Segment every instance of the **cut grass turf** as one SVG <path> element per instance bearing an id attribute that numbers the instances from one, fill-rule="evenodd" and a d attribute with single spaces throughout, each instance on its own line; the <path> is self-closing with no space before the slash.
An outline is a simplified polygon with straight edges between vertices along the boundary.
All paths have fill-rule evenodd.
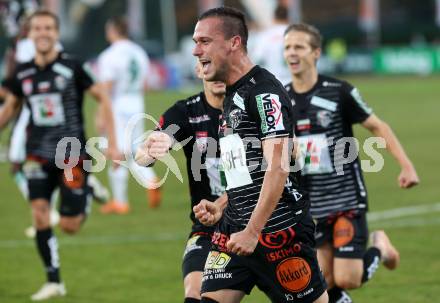
<path id="1" fill-rule="evenodd" d="M 144 191 L 132 178 L 129 187 L 132 212 L 125 216 L 102 216 L 96 207 L 80 233 L 73 237 L 62 235 L 59 231 L 62 275 L 68 290 L 67 297 L 50 302 L 132 302 L 183 302 L 183 291 L 181 273 L 181 260 L 190 223 L 188 218 L 190 205 L 183 153 L 177 151 L 176 157 L 186 181 L 182 184 L 173 176 L 169 177 L 163 191 L 164 202 L 159 209 L 152 210 L 147 208 Z M 440 77 L 400 77 L 396 78 L 356 77 L 348 80 L 359 88 L 364 98 L 377 114 L 392 126 L 417 168 L 422 184 L 411 190 L 400 190 L 397 186 L 398 167 L 393 159 L 384 152 L 385 164 L 384 169 L 378 173 L 365 173 L 368 190 L 371 211 L 376 211 L 412 205 L 440 202 L 438 180 L 438 151 L 440 147 L 438 133 L 440 106 L 438 101 Z M 422 224 L 406 226 L 404 219 L 395 219 L 384 222 L 375 222 L 370 226 L 377 229 L 386 224 L 389 235 L 401 253 L 402 260 L 400 268 L 392 273 L 380 268 L 375 277 L 362 289 L 350 292 L 356 302 L 374 302 L 378 303 L 399 302 L 435 302 L 440 292 L 438 276 L 440 265 L 438 254 L 440 243 L 438 214 L 417 217 Z M 29 295 L 38 289 L 44 281 L 44 273 L 32 241 L 25 238 L 23 231 L 31 223 L 29 208 L 18 192 L 9 175 L 9 165 L 0 163 L 0 303 L 28 302 Z M 191 93 L 155 92 L 146 96 L 147 112 L 156 117 L 178 99 Z M 93 135 L 93 101 L 87 100 L 86 112 L 89 136 Z M 257 289 L 243 301 L 250 303 L 269 302 Z M 361 141 L 369 134 L 357 126 L 355 131 Z M 106 182 L 106 173 L 98 173 L 99 177 Z M 158 165 L 157 170 L 162 174 L 165 167 Z M 393 227 L 393 222 L 400 223 Z"/>

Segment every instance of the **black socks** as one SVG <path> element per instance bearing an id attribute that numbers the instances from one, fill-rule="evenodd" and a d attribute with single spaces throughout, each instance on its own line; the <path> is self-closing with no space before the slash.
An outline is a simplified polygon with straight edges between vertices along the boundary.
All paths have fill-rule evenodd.
<path id="1" fill-rule="evenodd" d="M 44 230 L 37 230 L 36 234 L 36 238 L 37 249 L 44 264 L 46 270 L 48 282 L 53 282 L 60 283 L 59 265 L 58 244 L 56 237 L 53 234 L 52 227 Z"/>

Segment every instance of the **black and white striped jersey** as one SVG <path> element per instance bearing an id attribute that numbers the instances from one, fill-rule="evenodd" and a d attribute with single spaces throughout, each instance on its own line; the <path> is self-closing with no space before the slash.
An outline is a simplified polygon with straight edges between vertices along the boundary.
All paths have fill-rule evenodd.
<path id="1" fill-rule="evenodd" d="M 281 83 L 268 71 L 256 66 L 233 85 L 227 88 L 220 132 L 220 146 L 222 163 L 227 183 L 228 204 L 224 214 L 227 223 L 242 229 L 246 226 L 257 203 L 266 170 L 261 143 L 264 139 L 279 137 L 293 137 L 292 110 L 290 99 Z M 304 194 L 298 191 L 298 185 L 297 174 L 291 173 L 286 181 L 285 187 L 281 198 L 265 226 L 262 232 L 274 232 L 292 226 L 297 223 L 308 206 L 308 201 Z"/>
<path id="2" fill-rule="evenodd" d="M 186 159 L 187 171 L 191 201 L 191 210 L 190 217 L 194 224 L 193 231 L 198 231 L 211 232 L 215 228 L 202 225 L 196 218 L 192 209 L 196 205 L 203 199 L 214 201 L 225 192 L 225 188 L 224 183 L 221 177 L 220 167 L 220 154 L 218 145 L 219 123 L 222 111 L 211 106 L 207 101 L 204 93 L 201 92 L 184 100 L 178 101 L 166 111 L 160 118 L 158 130 L 166 132 L 182 145 Z"/>
<path id="3" fill-rule="evenodd" d="M 295 132 L 298 138 L 303 163 L 301 183 L 308 192 L 311 204 L 311 211 L 314 218 L 322 218 L 337 212 L 354 209 L 367 210 L 367 194 L 357 155 L 354 161 L 346 164 L 342 162 L 347 155 L 349 148 L 348 144 L 352 144 L 351 148 L 357 149 L 354 143 L 343 144 L 344 141 L 351 142 L 353 137 L 352 125 L 366 120 L 372 112 L 362 99 L 357 89 L 346 82 L 325 76 L 319 75 L 317 82 L 311 90 L 305 93 L 296 93 L 291 83 L 285 86 L 290 97 L 294 110 Z"/>
<path id="4" fill-rule="evenodd" d="M 57 144 L 64 138 L 73 137 L 80 141 L 80 156 L 85 155 L 85 134 L 83 124 L 82 106 L 84 93 L 93 83 L 92 78 L 80 62 L 65 53 L 61 52 L 55 60 L 42 68 L 38 66 L 32 61 L 18 65 L 13 77 L 7 82 L 7 86 L 13 94 L 24 101 L 26 106 L 30 108 L 31 118 L 27 130 L 26 148 L 27 156 L 36 157 L 50 161 L 55 161 Z M 63 160 L 69 157 L 69 150 L 64 154 L 56 155 Z"/>

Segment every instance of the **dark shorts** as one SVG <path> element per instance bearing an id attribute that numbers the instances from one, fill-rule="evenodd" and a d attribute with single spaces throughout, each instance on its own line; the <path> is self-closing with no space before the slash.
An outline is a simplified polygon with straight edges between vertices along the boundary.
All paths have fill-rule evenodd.
<path id="1" fill-rule="evenodd" d="M 60 204 L 59 211 L 62 216 L 75 216 L 87 213 L 91 199 L 91 192 L 87 184 L 88 173 L 84 171 L 81 164 L 73 168 L 71 177 L 65 174 L 63 170 L 59 168 L 54 164 L 46 161 L 29 159 L 25 163 L 23 167 L 24 172 L 28 181 L 29 199 L 31 201 L 35 199 L 44 199 L 50 202 L 54 190 L 58 187 L 60 190 L 60 196 L 61 200 Z"/>
<path id="2" fill-rule="evenodd" d="M 334 256 L 341 258 L 351 258 L 362 259 L 365 253 L 368 241 L 368 228 L 365 212 L 347 211 L 328 218 L 320 219 L 318 221 L 316 229 L 315 237 L 318 248 L 326 243 L 331 243 L 334 249 Z"/>
<path id="3" fill-rule="evenodd" d="M 230 289 L 239 290 L 249 294 L 255 285 L 261 290 L 274 302 L 312 302 L 321 296 L 327 287 L 318 263 L 314 246 L 314 239 L 313 235 L 315 226 L 310 215 L 306 215 L 297 225 L 275 233 L 262 234 L 258 244 L 253 254 L 249 256 L 240 256 L 226 252 L 225 246 L 230 234 L 238 231 L 221 221 L 218 226 L 213 236 L 213 242 L 204 270 L 202 286 L 202 293 L 215 291 L 223 289 Z"/>
<path id="4" fill-rule="evenodd" d="M 196 271 L 203 272 L 207 257 L 211 247 L 211 238 L 212 234 L 205 232 L 191 232 L 188 238 L 183 257 L 182 267 L 183 279 L 188 274 Z"/>

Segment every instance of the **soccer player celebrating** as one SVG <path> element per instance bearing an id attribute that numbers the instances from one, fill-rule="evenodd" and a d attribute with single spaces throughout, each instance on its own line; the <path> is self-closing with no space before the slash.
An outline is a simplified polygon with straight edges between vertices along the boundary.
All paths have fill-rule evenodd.
<path id="1" fill-rule="evenodd" d="M 191 212 L 190 217 L 193 223 L 188 239 L 184 254 L 182 266 L 185 294 L 185 303 L 193 303 L 200 302 L 200 295 L 203 269 L 210 249 L 211 238 L 214 228 L 202 224 L 196 219 L 192 208 L 202 200 L 211 201 L 218 200 L 217 203 L 224 204 L 227 196 L 223 195 L 225 189 L 220 175 L 218 137 L 219 121 L 221 116 L 226 85 L 221 82 L 213 82 L 203 81 L 204 91 L 198 94 L 177 102 L 160 117 L 160 131 L 154 132 L 149 136 L 138 151 L 136 161 L 141 165 L 149 164 L 163 157 L 167 154 L 173 143 L 180 142 L 190 139 L 183 147 L 186 159 L 191 199 Z M 201 77 L 201 68 L 197 66 L 197 72 Z M 177 126 L 176 133 L 173 129 Z"/>
<path id="2" fill-rule="evenodd" d="M 318 259 L 329 287 L 330 302 L 352 302 L 344 290 L 357 288 L 370 279 L 378 266 L 379 260 L 389 269 L 395 269 L 399 262 L 399 254 L 383 231 L 374 232 L 371 236 L 372 246 L 367 249 L 368 231 L 366 218 L 367 204 L 367 195 L 358 158 L 350 163 L 345 163 L 347 150 L 338 151 L 335 144 L 340 138 L 353 137 L 352 124 L 359 123 L 375 135 L 385 139 L 387 148 L 402 168 L 398 181 L 401 188 L 409 188 L 419 183 L 419 179 L 415 170 L 399 142 L 388 125 L 377 117 L 362 99 L 357 89 L 346 82 L 318 74 L 316 65 L 321 53 L 321 35 L 315 27 L 305 24 L 293 24 L 286 29 L 284 37 L 284 56 L 292 76 L 292 82 L 286 88 L 294 106 L 294 125 L 304 163 L 302 171 L 302 182 L 309 193 L 312 214 L 317 221 L 316 239 L 318 248 Z M 340 167 L 343 173 L 338 173 L 335 167 Z"/>
<path id="3" fill-rule="evenodd" d="M 148 56 L 140 46 L 129 40 L 128 35 L 128 26 L 126 20 L 121 17 L 116 17 L 107 21 L 106 28 L 106 38 L 112 44 L 98 57 L 99 80 L 111 95 L 117 142 L 119 150 L 123 152 L 126 148 L 125 130 L 129 120 L 133 115 L 144 112 L 144 87 L 149 65 Z M 114 200 L 101 207 L 101 212 L 105 213 L 126 214 L 129 210 L 127 190 L 128 182 L 128 168 L 123 166 L 109 168 L 109 178 Z M 153 208 L 159 206 L 161 197 L 159 189 L 156 183 L 156 175 L 151 167 L 139 167 L 130 160 L 131 169 L 135 169 L 147 179 L 150 184 L 146 184 L 149 206 Z M 137 124 L 131 136 L 136 138 L 142 135 L 144 129 L 142 124 Z M 106 122 L 102 115 L 98 115 L 98 124 L 102 127 Z M 133 145 L 132 150 L 137 148 Z"/>
<path id="4" fill-rule="evenodd" d="M 249 58 L 246 49 L 248 33 L 244 15 L 239 11 L 226 7 L 210 9 L 200 16 L 193 35 L 195 46 L 193 53 L 202 65 L 203 78 L 208 81 L 221 81 L 227 85 L 219 136 L 222 164 L 226 179 L 227 205 L 203 201 L 194 207 L 195 215 L 202 223 L 210 225 L 216 224 L 216 230 L 213 236 L 211 249 L 204 269 L 202 287 L 202 302 L 239 302 L 256 284 L 274 302 L 327 302 L 326 284 L 318 265 L 313 238 L 314 224 L 308 210 L 309 203 L 305 193 L 298 192 L 297 175 L 289 172 L 293 138 L 292 107 L 286 91 L 278 80 L 267 71 L 253 64 Z"/>
<path id="5" fill-rule="evenodd" d="M 113 119 L 109 99 L 100 85 L 94 83 L 82 65 L 66 53 L 58 51 L 56 47 L 59 36 L 59 21 L 57 16 L 49 11 L 42 10 L 34 13 L 30 18 L 30 36 L 35 43 L 36 51 L 34 60 L 17 66 L 16 72 L 8 83 L 9 92 L 6 97 L 5 104 L 0 113 L 0 129 L 4 127 L 14 112 L 14 108 L 22 102 L 30 109 L 31 117 L 28 128 L 28 136 L 26 144 L 26 152 L 27 158 L 24 169 L 28 181 L 29 197 L 36 229 L 36 245 L 47 274 L 47 281 L 39 291 L 30 297 L 35 301 L 66 295 L 66 291 L 60 277 L 58 247 L 57 240 L 50 225 L 50 198 L 55 188 L 60 188 L 61 201 L 60 206 L 61 219 L 59 225 L 64 232 L 74 234 L 79 230 L 86 217 L 89 198 L 89 191 L 87 185 L 87 173 L 81 165 L 86 158 L 82 110 L 84 91 L 89 91 L 102 105 L 106 118 L 109 136 L 108 155 L 113 159 L 119 158 L 115 143 Z M 81 149 L 76 151 L 73 145 L 64 152 L 57 152 L 58 143 L 66 137 L 77 139 L 81 145 Z M 79 163 L 68 172 L 60 168 L 56 163 Z"/>

